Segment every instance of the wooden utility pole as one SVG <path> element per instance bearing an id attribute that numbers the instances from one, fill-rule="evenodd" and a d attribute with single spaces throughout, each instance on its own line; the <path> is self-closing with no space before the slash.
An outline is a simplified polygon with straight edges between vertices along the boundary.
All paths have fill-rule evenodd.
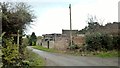
<path id="1" fill-rule="evenodd" d="M 70 45 L 72 45 L 72 25 L 71 14 L 71 4 L 69 4 L 70 16 Z"/>

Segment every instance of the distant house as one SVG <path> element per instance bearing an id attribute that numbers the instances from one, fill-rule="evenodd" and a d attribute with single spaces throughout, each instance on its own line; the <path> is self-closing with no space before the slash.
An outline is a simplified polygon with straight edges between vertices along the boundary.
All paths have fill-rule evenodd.
<path id="1" fill-rule="evenodd" d="M 45 34 L 41 35 L 43 36 L 42 43 L 43 48 L 44 47 L 48 47 L 49 45 L 49 48 L 54 48 L 55 46 L 55 41 L 61 37 L 63 35 L 61 34 L 54 33 L 52 34 Z"/>
<path id="2" fill-rule="evenodd" d="M 62 34 L 52 33 L 54 34 L 45 34 L 41 35 L 43 36 L 42 43 L 43 48 L 44 47 L 48 47 L 49 45 L 49 48 L 54 48 L 60 50 L 66 50 L 69 46 L 70 40 L 70 36 L 69 38 L 70 34 L 70 30 L 62 30 Z M 78 30 L 72 30 L 72 36 L 74 44 L 78 45 L 79 46 L 83 44 L 84 42 L 84 35 L 80 35 L 80 33 L 78 36 Z"/>

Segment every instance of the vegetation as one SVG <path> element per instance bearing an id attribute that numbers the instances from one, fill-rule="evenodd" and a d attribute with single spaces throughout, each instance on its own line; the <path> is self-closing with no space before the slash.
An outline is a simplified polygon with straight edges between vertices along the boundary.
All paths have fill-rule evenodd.
<path id="1" fill-rule="evenodd" d="M 116 57 L 120 56 L 118 53 L 119 52 L 115 50 L 107 51 L 108 52 L 104 51 L 97 51 L 91 52 L 87 50 L 85 51 L 79 52 L 81 51 L 74 50 L 62 51 L 58 51 L 54 49 L 50 49 L 40 46 L 32 46 L 33 48 L 44 51 L 48 52 L 57 53 L 65 54 L 77 56 L 94 56 L 101 57 L 105 58 Z"/>
<path id="2" fill-rule="evenodd" d="M 87 49 L 87 50 L 94 51 L 107 51 L 114 50 L 118 50 L 119 45 L 118 47 L 119 43 L 118 41 L 120 40 L 120 39 L 118 35 L 117 36 L 105 34 L 99 33 L 95 33 L 87 35 L 86 36 L 86 41 L 87 47 L 86 45 Z"/>
<path id="3" fill-rule="evenodd" d="M 2 52 L 4 55 L 2 59 L 4 59 L 4 63 L 6 63 L 6 65 L 2 66 L 3 68 L 16 66 L 25 67 L 29 67 L 40 66 L 44 66 L 45 64 L 45 60 L 41 57 L 30 50 L 29 50 L 24 47 L 24 56 L 23 54 L 24 59 L 20 60 L 19 58 L 21 58 L 20 54 L 21 55 L 19 52 L 18 47 L 17 45 L 12 43 L 12 40 L 5 40 L 7 43 L 6 42 L 7 48 L 2 48 Z"/>
<path id="4" fill-rule="evenodd" d="M 87 49 L 87 50 L 92 51 L 98 51 L 107 50 L 111 50 L 113 48 L 112 45 L 112 38 L 109 36 L 105 34 L 97 33 L 92 33 L 94 34 L 90 34 L 86 36 L 86 41 L 87 47 L 86 45 Z"/>
<path id="5" fill-rule="evenodd" d="M 37 66 L 45 66 L 45 60 L 37 54 L 33 52 L 32 51 L 32 50 L 26 48 L 27 45 L 28 46 L 29 45 L 28 42 L 29 42 L 28 38 L 23 38 L 23 46 L 24 46 L 26 47 L 23 47 L 24 51 L 24 57 L 25 61 L 24 59 L 24 64 L 26 64 L 27 67 L 30 68 L 28 67 L 33 68 Z M 26 65 L 24 65 L 24 66 L 25 66 Z"/>
<path id="6" fill-rule="evenodd" d="M 109 51 L 105 52 L 103 51 L 97 54 L 96 56 L 105 58 L 116 57 L 120 57 L 120 54 L 119 56 L 118 51 L 112 50 L 113 51 Z"/>
<path id="7" fill-rule="evenodd" d="M 29 41 L 28 42 L 29 46 L 33 45 L 31 46 L 36 45 L 37 37 L 33 31 L 30 37 L 28 35 L 27 37 Z"/>
<path id="8" fill-rule="evenodd" d="M 2 64 L 2 53 L 0 49 L 0 68 L 1 68 L 3 64 Z M 1 49 L 1 48 L 0 48 Z"/>
<path id="9" fill-rule="evenodd" d="M 21 2 L 11 3 L 13 2 L 4 2 L 0 3 L 0 5 L 1 9 L 0 14 L 2 14 L 2 26 L 3 26 L 2 28 L 2 32 L 6 32 L 4 36 L 2 37 L 2 41 L 3 45 L 2 43 L 3 51 L 2 49 L 3 54 L 2 56 L 3 68 L 11 66 L 22 66 L 26 65 L 24 63 L 25 58 L 24 60 L 24 51 L 26 46 L 22 45 L 22 35 L 24 35 L 24 31 L 25 31 L 27 25 L 30 25 L 31 21 L 32 23 L 34 18 L 35 18 L 30 9 L 30 6 L 25 3 Z M 17 43 L 17 34 L 20 34 L 19 45 L 20 46 L 16 45 Z"/>
<path id="10" fill-rule="evenodd" d="M 26 60 L 28 61 L 29 67 L 41 66 L 45 66 L 45 60 L 37 54 L 33 52 L 31 51 L 33 50 L 28 50 L 27 48 L 26 53 Z"/>
<path id="11" fill-rule="evenodd" d="M 2 54 L 3 52 L 2 59 L 3 63 L 4 63 L 3 67 L 7 68 L 6 67 L 16 66 L 22 63 L 21 62 L 19 59 L 20 57 L 18 56 L 20 56 L 19 52 L 18 47 L 17 45 L 12 43 L 13 40 L 6 39 L 4 40 L 6 43 L 6 48 L 2 48 Z"/>
<path id="12" fill-rule="evenodd" d="M 89 16 L 91 17 L 88 17 L 87 23 L 88 21 L 88 26 L 87 26 L 83 29 L 79 31 L 79 34 L 85 34 L 85 46 L 82 48 L 83 52 L 88 51 L 92 52 L 88 54 L 92 54 L 93 52 L 93 55 L 97 55 L 103 57 L 113 57 L 118 56 L 118 49 L 120 48 L 119 45 L 120 43 L 117 41 L 120 41 L 120 36 L 118 34 L 112 33 L 112 30 L 111 33 L 107 33 L 106 31 L 102 29 L 103 27 L 103 25 L 102 24 L 100 25 L 99 23 L 103 23 L 101 22 L 98 23 L 98 18 L 97 20 L 96 16 L 92 17 L 94 16 Z M 84 50 L 85 49 L 87 50 Z"/>
<path id="13" fill-rule="evenodd" d="M 31 46 L 36 49 L 45 51 L 50 52 L 58 52 L 58 51 L 54 49 L 50 49 L 40 46 L 36 45 L 38 46 Z"/>
<path id="14" fill-rule="evenodd" d="M 11 34 L 15 33 L 16 34 L 19 29 L 20 31 L 20 33 L 21 35 L 26 28 L 26 25 L 29 25 L 31 21 L 32 23 L 34 18 L 35 18 L 30 9 L 30 5 L 26 5 L 28 4 L 21 2 L 17 3 L 19 2 L 13 3 L 8 2 L 4 2 L 0 4 L 0 5 L 2 9 L 2 13 L 1 11 L 2 15 L 2 26 L 5 26 L 3 27 L 2 28 L 2 32 L 6 32 L 5 36 L 10 37 L 10 33 Z"/>
<path id="15" fill-rule="evenodd" d="M 98 21 L 97 17 L 95 16 L 89 15 L 87 20 L 88 26 L 85 26 L 85 28 L 79 31 L 79 34 L 86 34 L 87 32 L 92 33 L 96 31 L 96 28 L 101 27 L 99 26 L 103 26 L 99 24 Z"/>

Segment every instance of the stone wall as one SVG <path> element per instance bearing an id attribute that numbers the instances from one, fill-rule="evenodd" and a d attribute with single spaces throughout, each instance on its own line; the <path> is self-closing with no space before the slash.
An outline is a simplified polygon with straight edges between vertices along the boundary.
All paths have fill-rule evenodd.
<path id="1" fill-rule="evenodd" d="M 66 36 L 62 37 L 56 37 L 56 40 L 52 41 L 49 42 L 49 48 L 53 48 L 59 50 L 65 50 L 63 51 L 67 50 L 67 49 L 69 45 L 69 41 L 70 43 L 69 37 L 64 37 Z M 82 35 L 78 36 L 73 36 L 73 40 L 74 44 L 75 44 L 80 47 L 84 44 L 85 40 L 83 35 L 81 36 Z M 47 48 L 48 46 L 48 45 L 47 41 L 43 41 L 42 44 L 42 46 Z"/>
<path id="2" fill-rule="evenodd" d="M 66 37 L 60 37 L 58 38 L 57 38 L 54 44 L 54 48 L 58 50 L 67 50 L 69 43 L 69 42 Z"/>
<path id="3" fill-rule="evenodd" d="M 83 36 L 73 36 L 73 40 L 74 44 L 75 44 L 80 47 L 85 43 L 85 37 Z"/>
<path id="4" fill-rule="evenodd" d="M 54 48 L 54 41 L 49 41 L 49 48 Z M 48 48 L 48 42 L 47 41 L 43 41 L 42 44 L 42 46 Z"/>

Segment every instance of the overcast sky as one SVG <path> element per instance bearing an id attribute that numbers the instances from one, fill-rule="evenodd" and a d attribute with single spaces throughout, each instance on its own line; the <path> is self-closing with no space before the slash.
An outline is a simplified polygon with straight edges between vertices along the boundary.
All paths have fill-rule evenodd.
<path id="1" fill-rule="evenodd" d="M 57 33 L 62 33 L 62 29 L 67 29 L 71 28 L 69 26 L 69 4 L 71 4 L 72 18 L 72 29 L 77 29 L 79 30 L 84 28 L 87 24 L 86 20 L 87 20 L 88 15 L 93 15 L 94 17 L 94 15 L 99 19 L 101 19 L 101 23 L 103 19 L 104 20 L 103 25 L 107 23 L 108 22 L 117 22 L 118 20 L 118 4 L 119 0 L 26 0 L 26 1 L 24 0 L 11 0 L 11 2 L 14 1 L 13 2 L 17 1 L 24 2 L 24 1 L 31 5 L 32 10 L 34 10 L 34 14 L 35 14 L 37 18 L 35 20 L 32 26 L 30 27 L 32 28 L 28 28 L 27 32 L 25 33 L 30 34 L 34 31 L 37 36 L 44 34 Z M 0 0 L 0 1 L 4 1 L 2 0 Z M 8 1 L 10 0 L 5 0 Z"/>

